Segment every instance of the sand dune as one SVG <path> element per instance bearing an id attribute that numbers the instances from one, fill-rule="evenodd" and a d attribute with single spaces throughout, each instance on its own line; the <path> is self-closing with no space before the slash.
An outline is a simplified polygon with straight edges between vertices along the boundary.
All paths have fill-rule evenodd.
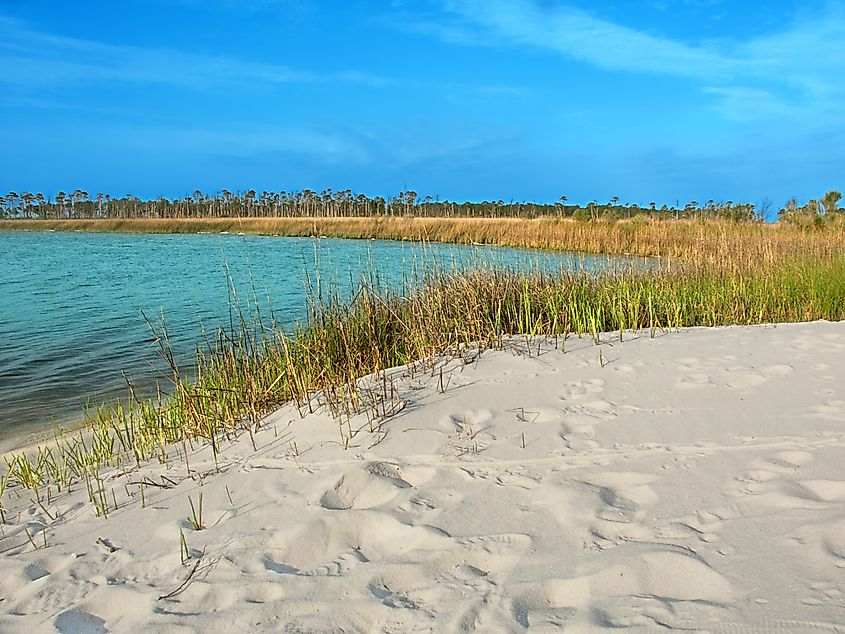
<path id="1" fill-rule="evenodd" d="M 273 413 L 256 437 L 257 451 L 246 437 L 225 446 L 217 472 L 209 449 L 197 450 L 189 464 L 150 465 L 109 479 L 119 508 L 106 519 L 95 517 L 83 486 L 49 504 L 50 515 L 27 497 L 7 501 L 9 522 L 0 541 L 0 632 L 203 632 L 212 631 L 385 632 L 654 631 L 845 631 L 845 322 L 745 328 L 691 329 L 671 333 L 606 335 L 598 347 L 590 338 L 568 339 L 564 355 L 558 342 L 511 342 L 507 349 L 445 364 L 444 373 L 393 371 L 404 408 L 371 431 L 363 415 L 342 428 L 359 431 L 345 449 L 338 423 L 323 413 L 300 417 L 292 406 Z M 204 530 L 196 530 L 186 518 L 202 492 Z M 191 552 L 184 565 L 180 556 L 180 528 Z M 139 494 L 142 480 L 147 482 L 144 509 Z"/>

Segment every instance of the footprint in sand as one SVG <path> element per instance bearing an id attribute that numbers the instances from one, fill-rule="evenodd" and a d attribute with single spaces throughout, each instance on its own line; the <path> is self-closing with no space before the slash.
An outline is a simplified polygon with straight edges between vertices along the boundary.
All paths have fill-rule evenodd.
<path id="1" fill-rule="evenodd" d="M 396 609 L 419 610 L 432 614 L 438 611 L 437 607 L 442 598 L 443 590 L 429 574 L 418 566 L 410 564 L 395 567 L 370 580 L 366 587 L 372 596 L 388 607 Z"/>
<path id="2" fill-rule="evenodd" d="M 596 421 L 591 417 L 580 415 L 565 415 L 564 422 L 560 424 L 559 436 L 564 442 L 567 448 L 576 451 L 586 451 L 598 448 L 600 446 L 598 442 L 594 441 L 595 431 L 594 425 Z"/>
<path id="3" fill-rule="evenodd" d="M 393 499 L 401 489 L 406 489 L 412 486 L 409 482 L 404 479 L 399 466 L 388 462 L 370 462 L 363 468 L 358 468 L 343 475 L 333 488 L 325 492 L 319 502 L 324 508 L 332 510 L 364 509 L 381 505 Z"/>
<path id="4" fill-rule="evenodd" d="M 720 531 L 723 525 L 723 521 L 721 517 L 714 513 L 706 511 L 700 511 L 692 515 L 678 518 L 670 524 L 681 531 L 677 534 L 669 530 L 660 532 L 664 538 L 682 539 L 691 535 L 706 543 L 712 543 L 720 540 Z"/>
<path id="5" fill-rule="evenodd" d="M 693 551 L 668 545 L 630 543 L 597 554 L 591 565 L 591 571 L 572 578 L 551 578 L 544 581 L 524 583 L 511 593 L 513 618 L 524 628 L 549 623 L 551 618 L 561 617 L 560 610 L 569 610 L 568 618 L 585 615 L 592 628 L 642 626 L 683 627 L 719 618 L 721 607 L 733 602 L 733 594 L 729 582 Z"/>
<path id="6" fill-rule="evenodd" d="M 581 381 L 573 381 L 565 383 L 559 397 L 563 401 L 574 401 L 590 395 L 596 395 L 602 393 L 605 387 L 605 381 L 598 378 L 594 378 Z"/>
<path id="7" fill-rule="evenodd" d="M 803 480 L 798 483 L 802 489 L 806 491 L 813 497 L 823 502 L 841 502 L 845 501 L 845 481 L 827 480 Z"/>
<path id="8" fill-rule="evenodd" d="M 45 577 L 51 573 L 42 567 L 35 563 L 30 563 L 32 564 L 28 564 L 24 570 L 24 574 L 27 580 L 31 582 L 36 581 Z"/>
<path id="9" fill-rule="evenodd" d="M 472 586 L 482 579 L 486 583 L 495 583 L 500 575 L 509 573 L 512 568 L 531 547 L 534 542 L 530 536 L 519 533 L 506 533 L 502 534 L 478 535 L 457 539 L 457 547 L 448 556 L 441 559 L 441 565 L 445 566 L 445 574 Z"/>
<path id="10" fill-rule="evenodd" d="M 415 610 L 420 609 L 420 605 L 411 598 L 405 595 L 390 590 L 382 584 L 377 582 L 369 584 L 368 588 L 372 595 L 380 601 L 386 606 L 392 608 L 399 608 Z"/>
<path id="11" fill-rule="evenodd" d="M 736 479 L 740 484 L 739 495 L 753 495 L 756 500 L 770 506 L 788 509 L 793 508 L 816 509 L 827 508 L 829 504 L 845 501 L 845 481 L 826 479 L 800 479 L 801 467 L 813 461 L 813 455 L 805 450 L 780 451 L 762 460 L 755 460 L 748 471 Z"/>
<path id="12" fill-rule="evenodd" d="M 269 571 L 282 575 L 296 575 L 300 572 L 296 567 L 280 562 L 275 561 L 271 556 L 267 555 L 263 561 L 264 568 Z"/>
<path id="13" fill-rule="evenodd" d="M 299 570 L 296 574 L 303 576 L 332 577 L 344 576 L 350 573 L 358 564 L 365 563 L 369 563 L 370 560 L 359 550 L 354 548 L 341 553 L 334 559 L 315 567 Z"/>
<path id="14" fill-rule="evenodd" d="M 106 628 L 104 620 L 96 616 L 78 608 L 74 608 L 65 611 L 58 615 L 54 621 L 54 628 L 61 634 L 104 634 L 110 631 Z"/>
<path id="15" fill-rule="evenodd" d="M 413 551 L 433 551 L 449 547 L 454 541 L 444 531 L 428 525 L 410 526 L 402 523 L 391 513 L 372 510 L 363 510 L 352 513 L 332 514 L 302 526 L 294 535 L 285 540 L 285 546 L 263 556 L 261 565 L 267 570 L 284 575 L 311 576 L 345 576 L 361 565 L 377 562 Z"/>
<path id="16" fill-rule="evenodd" d="M 569 449 L 580 451 L 595 449 L 601 445 L 593 440 L 595 433 L 595 425 L 605 421 L 613 420 L 617 416 L 615 404 L 601 399 L 578 404 L 571 404 L 563 409 L 563 419 L 558 434 L 564 441 Z"/>
<path id="17" fill-rule="evenodd" d="M 71 605 L 79 604 L 97 587 L 95 583 L 84 579 L 77 579 L 72 583 L 65 583 L 46 585 L 34 596 L 26 599 L 16 606 L 16 611 L 23 615 L 57 612 Z"/>
<path id="18" fill-rule="evenodd" d="M 413 525 L 432 524 L 444 509 L 454 508 L 463 499 L 463 495 L 457 490 L 445 487 L 429 487 L 424 495 L 416 492 L 399 500 L 394 509 L 394 515 L 402 524 Z M 432 475 L 427 475 L 425 479 L 430 479 Z"/>
<path id="19" fill-rule="evenodd" d="M 770 377 L 785 377 L 791 375 L 794 371 L 794 367 L 786 364 L 777 364 L 773 365 L 767 366 L 761 370 L 764 375 Z"/>
<path id="20" fill-rule="evenodd" d="M 597 489 L 600 503 L 595 512 L 596 522 L 589 528 L 592 536 L 614 543 L 626 541 L 653 539 L 654 533 L 644 524 L 645 514 L 641 507 L 655 504 L 659 498 L 650 485 L 659 478 L 653 474 L 621 472 L 594 473 L 579 481 Z"/>
<path id="21" fill-rule="evenodd" d="M 825 535 L 823 541 L 826 552 L 836 558 L 836 565 L 841 568 L 845 568 L 845 520 L 834 524 L 825 531 Z"/>
<path id="22" fill-rule="evenodd" d="M 676 388 L 684 390 L 698 389 L 716 386 L 724 386 L 732 389 L 743 390 L 757 387 L 773 379 L 786 377 L 794 372 L 794 368 L 786 364 L 775 364 L 759 368 L 753 367 L 732 365 L 735 357 L 727 356 L 720 359 L 716 359 L 704 361 L 693 358 L 680 360 L 678 368 L 681 376 L 676 383 Z"/>
<path id="23" fill-rule="evenodd" d="M 702 372 L 694 372 L 685 375 L 678 379 L 676 386 L 677 389 L 686 390 L 698 389 L 710 386 L 712 387 L 714 384 L 709 375 Z"/>
<path id="24" fill-rule="evenodd" d="M 264 582 L 257 582 L 252 584 L 248 584 L 238 589 L 237 594 L 239 601 L 252 604 L 258 604 L 273 603 L 281 600 L 285 597 L 285 593 L 279 584 L 268 583 Z"/>
<path id="25" fill-rule="evenodd" d="M 688 390 L 701 388 L 714 385 L 712 377 L 712 372 L 713 368 L 711 364 L 695 357 L 678 359 L 676 364 L 678 373 L 680 376 L 676 383 L 676 389 Z"/>

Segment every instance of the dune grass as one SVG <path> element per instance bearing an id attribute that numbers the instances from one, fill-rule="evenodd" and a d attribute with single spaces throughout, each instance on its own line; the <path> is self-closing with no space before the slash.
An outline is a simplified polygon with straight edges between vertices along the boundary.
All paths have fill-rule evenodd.
<path id="1" fill-rule="evenodd" d="M 441 226 L 428 222 L 427 231 L 474 241 L 510 241 L 516 246 L 563 248 L 571 242 L 609 252 L 672 253 L 665 266 L 649 271 L 622 271 L 605 275 L 522 273 L 504 271 L 436 272 L 401 291 L 384 288 L 374 279 L 363 280 L 351 302 L 313 292 L 309 321 L 292 332 L 284 332 L 271 323 L 250 323 L 242 316 L 237 330 L 219 333 L 197 356 L 194 381 L 188 383 L 174 363 L 171 396 L 144 400 L 133 396 L 126 403 L 92 412 L 86 429 L 72 435 L 57 433 L 53 443 L 9 456 L 1 487 L 20 496 L 27 489 L 38 503 L 49 505 L 52 494 L 84 482 L 97 514 L 106 516 L 119 503 L 99 473 L 106 467 L 132 468 L 151 460 L 168 461 L 178 454 L 190 475 L 189 451 L 196 443 L 209 444 L 216 459 L 223 438 L 242 433 L 255 434 L 267 412 L 293 400 L 302 413 L 328 409 L 339 421 L 339 439 L 346 447 L 354 434 L 349 418 L 364 413 L 374 426 L 398 409 L 398 398 L 385 370 L 397 366 L 433 373 L 441 359 L 500 346 L 508 335 L 547 336 L 566 338 L 615 331 L 671 329 L 685 327 L 845 319 L 845 252 L 840 231 L 808 232 L 772 227 L 715 223 L 614 223 L 601 227 L 576 223 L 458 223 L 448 220 Z M 168 359 L 167 333 L 158 333 L 164 355 Z"/>

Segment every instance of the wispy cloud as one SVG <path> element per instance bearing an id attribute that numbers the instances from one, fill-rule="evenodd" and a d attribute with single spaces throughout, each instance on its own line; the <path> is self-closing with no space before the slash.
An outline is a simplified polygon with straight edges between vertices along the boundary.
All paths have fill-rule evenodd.
<path id="1" fill-rule="evenodd" d="M 752 116 L 781 116 L 791 113 L 799 116 L 811 111 L 839 109 L 845 92 L 836 78 L 845 75 L 845 48 L 841 43 L 841 35 L 845 30 L 845 7 L 840 0 L 832 0 L 819 12 L 798 17 L 787 27 L 775 33 L 750 39 L 697 43 L 646 32 L 607 20 L 567 4 L 522 0 L 443 0 L 440 4 L 447 17 L 420 19 L 411 27 L 453 43 L 493 46 L 527 46 L 556 53 L 568 59 L 585 63 L 604 70 L 672 76 L 690 79 L 698 83 L 704 92 L 719 99 L 718 110 L 730 118 L 742 120 Z"/>
<path id="2" fill-rule="evenodd" d="M 275 126 L 243 124 L 206 128 L 197 128 L 146 126 L 115 127 L 112 136 L 124 139 L 137 151 L 154 152 L 165 145 L 180 156 L 209 156 L 222 154 L 239 159 L 268 154 L 307 155 L 317 157 L 325 164 L 341 163 L 348 164 L 367 160 L 359 139 L 340 130 L 320 128 L 313 126 Z"/>
<path id="3" fill-rule="evenodd" d="M 372 85 L 382 84 L 385 79 L 373 74 L 352 70 L 345 70 L 324 74 L 289 67 L 285 65 L 243 60 L 230 57 L 195 54 L 169 49 L 156 49 L 133 46 L 108 44 L 89 40 L 61 36 L 30 30 L 21 22 L 0 16 L 0 83 L 21 86 L 57 87 L 99 82 L 139 83 L 173 85 L 183 88 L 199 90 L 230 86 L 242 86 L 259 83 L 265 85 L 335 81 Z"/>
<path id="4" fill-rule="evenodd" d="M 484 95 L 511 95 L 524 96 L 536 92 L 523 86 L 491 83 L 452 83 L 412 77 L 397 78 L 363 70 L 350 69 L 319 73 L 261 61 L 251 61 L 225 56 L 216 56 L 188 53 L 178 50 L 111 44 L 35 31 L 18 21 L 0 15 L 0 85 L 61 91 L 68 86 L 85 86 L 99 83 L 168 85 L 187 90 L 207 90 L 236 87 L 339 83 L 377 88 L 401 86 L 429 90 L 437 89 Z M 53 102 L 41 100 L 42 107 L 49 107 Z M 268 6 L 278 4 L 268 1 Z"/>
<path id="5" fill-rule="evenodd" d="M 451 42 L 526 45 L 559 53 L 570 59 L 586 62 L 607 70 L 639 71 L 705 78 L 721 77 L 738 71 L 749 62 L 729 57 L 721 51 L 701 46 L 693 46 L 617 24 L 571 6 L 520 0 L 447 0 L 443 6 L 452 19 L 445 21 L 425 20 L 417 22 L 415 28 L 438 35 Z"/>
<path id="6" fill-rule="evenodd" d="M 708 87 L 704 89 L 705 93 L 717 96 L 719 100 L 713 108 L 730 120 L 741 123 L 760 118 L 780 118 L 793 115 L 795 107 L 785 99 L 765 89 L 740 86 L 734 87 Z"/>

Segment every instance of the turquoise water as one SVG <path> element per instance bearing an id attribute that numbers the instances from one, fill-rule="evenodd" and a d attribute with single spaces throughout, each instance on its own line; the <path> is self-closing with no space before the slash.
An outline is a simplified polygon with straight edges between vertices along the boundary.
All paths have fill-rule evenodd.
<path id="1" fill-rule="evenodd" d="M 450 245 L 421 245 L 403 242 L 223 235 L 140 235 L 45 232 L 0 232 L 0 446 L 81 418 L 85 403 L 101 404 L 127 395 L 125 373 L 142 393 L 151 393 L 156 381 L 164 379 L 164 370 L 142 311 L 156 322 L 163 314 L 174 351 L 180 362 L 188 364 L 203 334 L 230 325 L 230 282 L 244 305 L 256 299 L 264 310 L 271 308 L 278 322 L 289 325 L 306 317 L 306 278 L 320 276 L 322 286 L 346 291 L 365 273 L 376 272 L 384 284 L 400 285 L 404 275 L 437 263 L 446 267 L 492 265 L 525 269 L 596 268 L 611 266 L 607 258 L 500 248 Z"/>

